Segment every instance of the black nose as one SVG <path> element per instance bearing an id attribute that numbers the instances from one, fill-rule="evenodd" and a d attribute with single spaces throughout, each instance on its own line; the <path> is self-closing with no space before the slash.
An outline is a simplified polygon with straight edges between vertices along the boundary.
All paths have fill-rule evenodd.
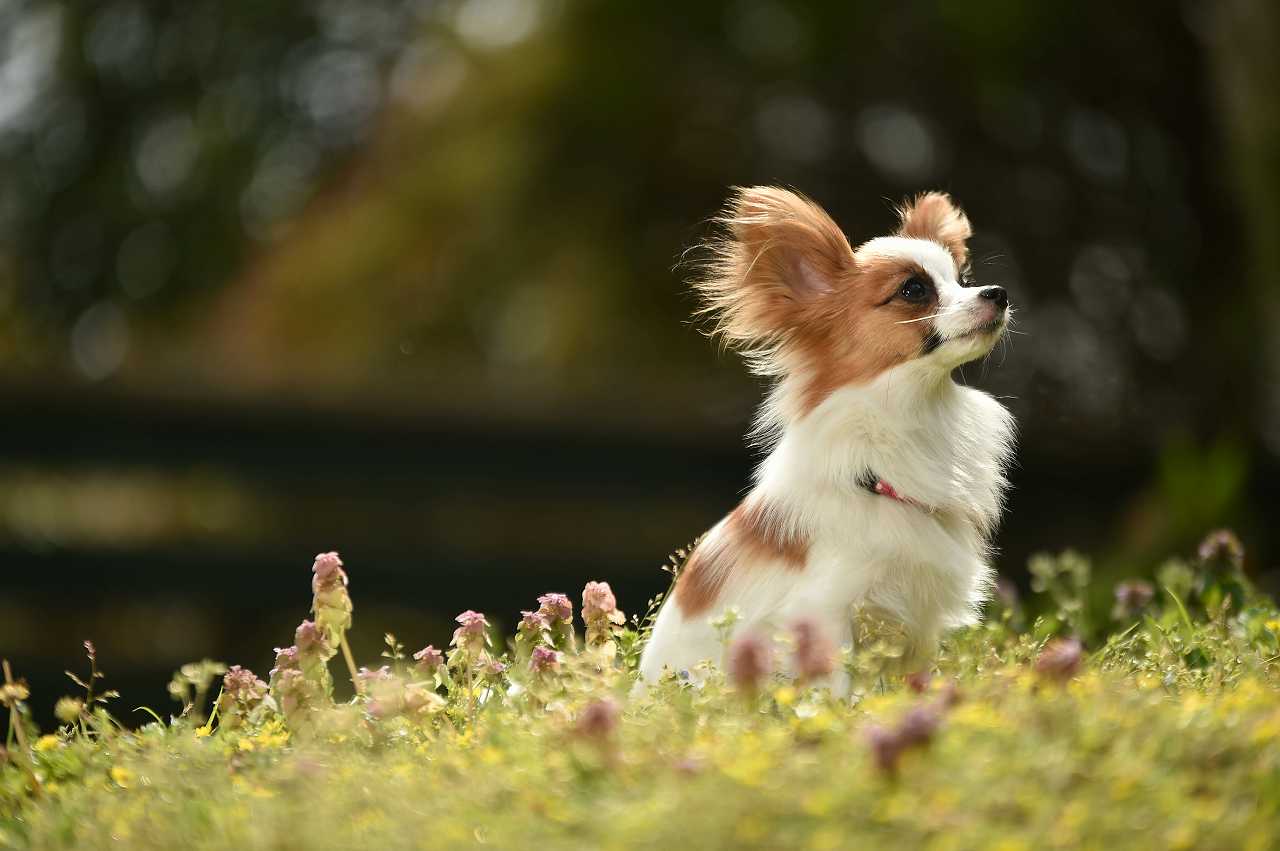
<path id="1" fill-rule="evenodd" d="M 1004 287 L 996 286 L 989 286 L 980 291 L 979 295 L 981 298 L 993 301 L 999 308 L 1007 308 L 1009 301 L 1007 292 Z"/>

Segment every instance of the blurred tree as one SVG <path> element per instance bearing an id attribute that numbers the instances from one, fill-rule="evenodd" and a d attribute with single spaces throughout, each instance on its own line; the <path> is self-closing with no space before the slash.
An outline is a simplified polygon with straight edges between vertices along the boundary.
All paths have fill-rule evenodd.
<path id="1" fill-rule="evenodd" d="M 164 312 L 231 279 L 250 244 L 277 238 L 282 222 L 302 208 L 316 180 L 343 154 L 363 142 L 381 105 L 381 80 L 387 63 L 415 29 L 409 4 L 387 0 L 365 2 L 357 9 L 332 1 L 231 4 L 208 0 L 113 0 L 101 3 L 10 0 L 0 4 L 0 226 L 0 282 L 14 329 L 0 345 L 5 360 L 31 363 L 66 350 L 57 345 L 69 329 L 71 359 L 92 379 L 109 375 L 125 356 L 128 315 Z"/>

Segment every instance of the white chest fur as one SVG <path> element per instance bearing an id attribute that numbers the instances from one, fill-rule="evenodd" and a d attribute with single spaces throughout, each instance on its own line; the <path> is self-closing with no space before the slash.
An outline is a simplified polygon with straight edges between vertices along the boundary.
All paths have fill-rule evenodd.
<path id="1" fill-rule="evenodd" d="M 642 675 L 652 681 L 665 668 L 689 668 L 706 658 L 718 662 L 723 649 L 710 623 L 731 605 L 739 610 L 741 629 L 775 630 L 800 617 L 814 619 L 834 637 L 849 641 L 850 614 L 855 605 L 871 606 L 903 625 L 922 659 L 931 655 L 942 630 L 974 621 L 992 583 L 989 538 L 998 520 L 1006 483 L 1004 471 L 1011 452 L 1014 422 L 1004 407 L 986 393 L 957 385 L 948 377 L 929 382 L 910 362 L 882 374 L 867 385 L 838 389 L 807 415 L 793 420 L 786 412 L 797 375 L 777 387 L 762 412 L 762 423 L 787 422 L 756 474 L 756 484 L 746 501 L 768 506 L 770 520 L 780 540 L 804 542 L 803 559 L 785 558 L 767 548 L 742 548 L 703 570 L 715 570 L 715 599 L 695 612 L 674 598 L 664 605 L 642 660 Z M 887 482 L 910 503 L 870 493 L 862 483 L 868 472 Z M 698 549 L 715 547 L 732 536 L 732 514 L 709 532 Z"/>

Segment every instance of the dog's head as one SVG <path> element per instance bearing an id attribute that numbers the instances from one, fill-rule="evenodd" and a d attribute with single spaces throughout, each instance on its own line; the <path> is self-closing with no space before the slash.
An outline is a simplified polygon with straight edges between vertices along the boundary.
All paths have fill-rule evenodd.
<path id="1" fill-rule="evenodd" d="M 736 190 L 720 220 L 725 235 L 713 244 L 706 275 L 695 284 L 724 341 L 745 353 L 758 372 L 771 375 L 805 374 L 804 409 L 812 409 L 840 386 L 867 383 L 889 370 L 910 363 L 923 367 L 917 374 L 938 376 L 990 352 L 1008 323 L 1009 303 L 1004 288 L 968 286 L 964 281 L 971 228 L 968 219 L 946 194 L 932 192 L 920 195 L 900 208 L 900 225 L 895 234 L 871 239 L 854 249 L 838 226 L 820 206 L 796 193 L 770 186 Z"/>

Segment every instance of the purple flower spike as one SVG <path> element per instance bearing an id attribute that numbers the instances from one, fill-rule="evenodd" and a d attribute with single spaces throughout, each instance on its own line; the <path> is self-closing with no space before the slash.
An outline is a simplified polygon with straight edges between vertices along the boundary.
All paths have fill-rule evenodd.
<path id="1" fill-rule="evenodd" d="M 745 691 L 754 692 L 759 686 L 762 680 L 772 672 L 772 653 L 768 642 L 758 635 L 748 634 L 736 640 L 730 647 L 728 669 L 731 681 L 739 688 Z"/>
<path id="2" fill-rule="evenodd" d="M 413 659 L 418 663 L 417 667 L 423 673 L 429 675 L 434 674 L 443 664 L 443 653 L 435 648 L 431 645 L 428 645 L 421 650 L 413 654 Z"/>
<path id="3" fill-rule="evenodd" d="M 537 598 L 540 605 L 538 613 L 544 617 L 549 623 L 568 622 L 573 619 L 573 605 L 567 596 L 561 593 L 548 593 Z"/>
<path id="4" fill-rule="evenodd" d="M 529 669 L 538 674 L 556 671 L 560 668 L 561 654 L 553 649 L 545 646 L 538 646 L 533 649 L 530 659 Z"/>

